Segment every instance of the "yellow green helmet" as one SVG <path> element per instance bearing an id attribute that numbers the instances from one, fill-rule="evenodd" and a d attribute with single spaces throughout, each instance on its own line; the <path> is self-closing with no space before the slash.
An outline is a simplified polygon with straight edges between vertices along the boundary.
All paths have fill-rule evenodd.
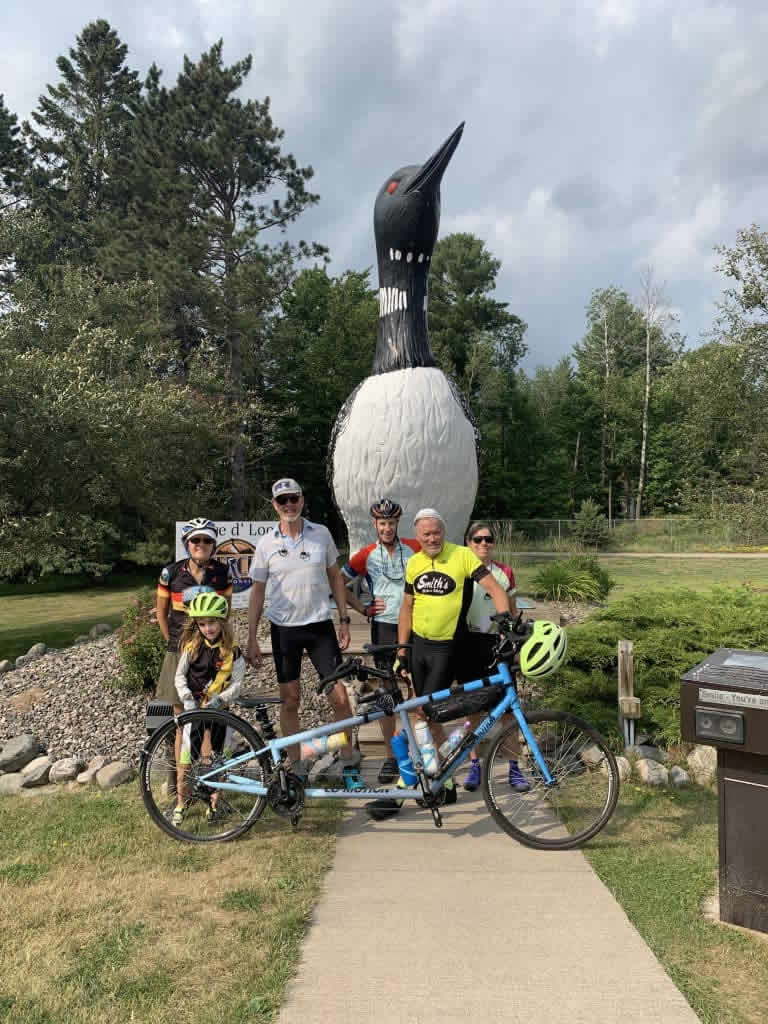
<path id="1" fill-rule="evenodd" d="M 534 624 L 533 633 L 520 650 L 520 670 L 524 676 L 532 678 L 543 677 L 553 673 L 563 664 L 567 653 L 567 636 L 565 630 L 549 621 L 537 620 Z"/>
<path id="2" fill-rule="evenodd" d="M 187 614 L 192 618 L 217 618 L 226 619 L 229 611 L 227 599 L 214 592 L 207 591 L 196 595 L 187 607 Z"/>

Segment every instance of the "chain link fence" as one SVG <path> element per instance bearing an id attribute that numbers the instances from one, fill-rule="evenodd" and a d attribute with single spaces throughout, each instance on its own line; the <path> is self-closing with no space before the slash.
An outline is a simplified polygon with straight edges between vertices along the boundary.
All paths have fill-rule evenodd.
<path id="1" fill-rule="evenodd" d="M 607 522 L 609 529 L 605 551 L 685 553 L 768 549 L 768 531 L 752 528 L 727 520 L 679 517 L 628 519 L 615 518 Z M 551 551 L 573 552 L 582 550 L 578 538 L 575 519 L 543 519 L 502 519 L 490 521 L 497 534 L 497 545 L 509 551 Z"/>

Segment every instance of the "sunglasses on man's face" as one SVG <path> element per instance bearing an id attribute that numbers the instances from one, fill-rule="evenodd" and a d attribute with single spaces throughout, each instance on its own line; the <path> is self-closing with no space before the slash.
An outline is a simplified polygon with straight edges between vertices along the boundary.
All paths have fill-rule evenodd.
<path id="1" fill-rule="evenodd" d="M 211 545 L 215 542 L 211 538 L 203 536 L 197 536 L 189 539 L 189 544 L 200 545 Z"/>
<path id="2" fill-rule="evenodd" d="M 490 544 L 494 544 L 494 538 L 488 535 L 478 535 L 472 538 L 471 538 L 473 543 L 479 544 L 481 543 Z"/>
<path id="3" fill-rule="evenodd" d="M 274 499 L 276 503 L 281 506 L 285 505 L 289 503 L 293 504 L 297 504 L 300 500 L 301 495 L 289 495 L 285 494 L 279 496 Z"/>

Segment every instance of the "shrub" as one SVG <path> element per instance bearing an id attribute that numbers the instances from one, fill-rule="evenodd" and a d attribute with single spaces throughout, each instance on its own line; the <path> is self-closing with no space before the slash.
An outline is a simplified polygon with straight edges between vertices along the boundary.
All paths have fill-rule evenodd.
<path id="1" fill-rule="evenodd" d="M 575 514 L 571 532 L 571 537 L 588 548 L 599 548 L 605 546 L 609 539 L 609 530 L 606 518 L 597 505 L 592 499 L 585 499 L 581 504 L 579 511 Z"/>
<path id="2" fill-rule="evenodd" d="M 603 601 L 615 586 L 615 581 L 605 568 L 601 566 L 597 558 L 589 555 L 576 555 L 569 559 L 567 564 L 572 566 L 579 571 L 586 572 L 595 579 L 599 586 L 599 599 Z"/>
<path id="3" fill-rule="evenodd" d="M 768 595 L 747 590 L 718 588 L 705 593 L 681 589 L 666 589 L 636 593 L 616 601 L 592 615 L 587 622 L 569 628 L 569 661 L 543 690 L 542 699 L 547 706 L 571 711 L 584 717 L 619 744 L 617 716 L 617 645 L 620 638 L 633 640 L 635 693 L 641 699 L 642 713 L 640 728 L 665 746 L 681 742 L 679 720 L 680 676 L 719 647 L 765 650 L 768 646 Z"/>
<path id="4" fill-rule="evenodd" d="M 615 584 L 609 574 L 602 568 L 594 557 L 584 556 L 576 556 L 566 561 L 555 561 L 543 567 L 534 578 L 532 582 L 535 596 L 553 600 L 560 600 L 598 601 L 604 599 Z"/>
<path id="5" fill-rule="evenodd" d="M 118 632 L 118 649 L 122 667 L 122 671 L 115 684 L 121 688 L 135 692 L 140 692 L 154 686 L 159 676 L 162 663 L 167 647 L 167 643 L 159 628 L 151 617 L 155 604 L 155 591 L 151 588 L 144 588 L 136 597 L 133 603 L 124 612 L 122 624 Z"/>

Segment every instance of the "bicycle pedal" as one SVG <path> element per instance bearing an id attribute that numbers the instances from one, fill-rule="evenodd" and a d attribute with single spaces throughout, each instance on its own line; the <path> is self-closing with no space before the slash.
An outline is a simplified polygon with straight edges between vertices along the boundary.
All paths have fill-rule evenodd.
<path id="1" fill-rule="evenodd" d="M 430 808 L 432 813 L 433 821 L 436 828 L 442 828 L 443 823 L 441 814 L 437 806 Z"/>

